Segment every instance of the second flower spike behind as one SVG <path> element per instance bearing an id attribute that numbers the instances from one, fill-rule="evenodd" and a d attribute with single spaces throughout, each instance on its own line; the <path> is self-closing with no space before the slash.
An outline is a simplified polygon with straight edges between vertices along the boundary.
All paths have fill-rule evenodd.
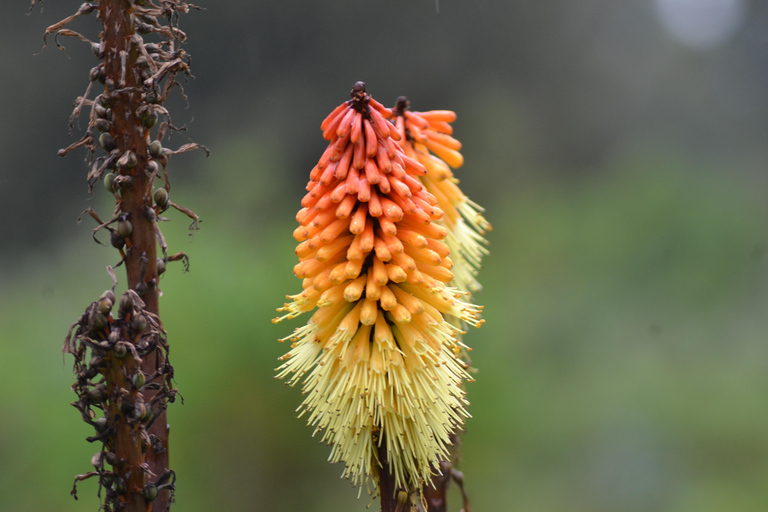
<path id="1" fill-rule="evenodd" d="M 453 129 L 451 124 L 456 118 L 454 111 L 440 110 L 421 112 L 410 111 L 410 102 L 404 97 L 399 97 L 393 110 L 396 117 L 395 124 L 401 136 L 399 142 L 406 155 L 423 164 L 427 171 L 420 179 L 428 191 L 434 195 L 445 214 L 439 222 L 449 230 L 445 242 L 449 246 L 454 264 L 453 270 L 454 278 L 451 285 L 471 295 L 483 289 L 476 278 L 481 266 L 483 257 L 488 253 L 484 236 L 492 227 L 483 215 L 484 209 L 467 197 L 458 186 L 458 181 L 450 170 L 463 166 L 463 156 L 459 152 L 462 144 L 452 137 Z"/>
<path id="2" fill-rule="evenodd" d="M 290 338 L 292 345 L 277 373 L 292 385 L 302 380 L 305 398 L 299 410 L 332 447 L 330 461 L 346 463 L 344 474 L 356 484 L 378 480 L 383 466 L 393 478 L 397 488 L 410 492 L 423 488 L 449 456 L 450 437 L 468 416 L 463 382 L 471 379 L 458 355 L 464 346 L 454 324 L 480 326 L 479 307 L 463 301 L 466 294 L 447 286 L 454 278 L 446 226 L 438 222 L 446 215 L 438 205 L 438 198 L 425 187 L 420 178 L 428 172 L 423 164 L 408 155 L 398 143 L 404 135 L 390 120 L 394 114 L 369 96 L 360 81 L 352 89 L 352 99 L 337 107 L 320 126 L 330 144 L 311 173 L 294 236 L 300 243 L 295 251 L 300 260 L 293 270 L 303 281 L 303 290 L 280 309 L 286 313 L 275 322 L 315 310 L 307 325 L 297 329 Z"/>

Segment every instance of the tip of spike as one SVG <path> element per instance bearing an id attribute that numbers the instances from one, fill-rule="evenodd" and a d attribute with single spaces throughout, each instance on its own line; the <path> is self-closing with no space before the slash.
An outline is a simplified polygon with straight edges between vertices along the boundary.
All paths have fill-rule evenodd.
<path id="1" fill-rule="evenodd" d="M 408 99 L 404 95 L 397 98 L 394 110 L 398 116 L 403 116 L 405 111 L 409 109 L 410 103 Z"/>
<path id="2" fill-rule="evenodd" d="M 365 87 L 365 83 L 361 81 L 357 81 L 353 86 L 352 91 L 353 98 L 356 94 L 366 93 Z"/>
<path id="3" fill-rule="evenodd" d="M 352 106 L 359 112 L 363 111 L 364 108 L 367 107 L 369 101 L 371 97 L 370 95 L 366 93 L 365 83 L 361 81 L 357 81 L 354 85 L 351 92 L 351 98 Z"/>

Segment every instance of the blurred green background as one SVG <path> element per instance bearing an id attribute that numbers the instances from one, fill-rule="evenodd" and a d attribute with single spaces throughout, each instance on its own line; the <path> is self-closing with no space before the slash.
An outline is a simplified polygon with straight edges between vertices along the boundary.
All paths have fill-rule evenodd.
<path id="1" fill-rule="evenodd" d="M 295 415 L 301 393 L 273 379 L 277 358 L 288 349 L 276 341 L 301 323 L 273 325 L 270 321 L 286 293 L 296 293 L 292 231 L 309 170 L 325 147 L 318 125 L 360 79 L 385 105 L 406 94 L 415 110 L 454 109 L 458 114 L 454 135 L 464 143 L 465 166 L 457 172 L 466 194 L 487 208 L 492 252 L 482 273 L 486 325 L 466 335 L 479 373 L 468 389 L 471 405 L 461 460 L 474 510 L 629 512 L 765 511 L 768 507 L 768 260 L 768 94 L 768 5 L 746 0 L 429 1 L 425 0 L 282 2 L 219 0 L 181 19 L 196 78 L 184 83 L 188 104 L 178 94 L 169 105 L 175 123 L 189 129 L 170 138 L 173 147 L 195 139 L 213 151 L 176 157 L 169 164 L 174 199 L 202 216 L 201 230 L 188 237 L 186 218 L 172 212 L 164 230 L 171 249 L 191 255 L 191 273 L 171 265 L 162 282 L 161 310 L 184 403 L 171 406 L 171 462 L 179 477 L 176 510 L 364 511 L 369 503 L 325 461 L 330 452 Z M 75 474 L 86 472 L 95 447 L 84 440 L 91 432 L 71 406 L 72 360 L 59 352 L 68 328 L 111 282 L 104 268 L 118 260 L 114 252 L 91 242 L 91 221 L 74 222 L 88 205 L 107 215 L 112 208 L 101 187 L 89 199 L 83 151 L 59 159 L 55 151 L 71 143 L 66 124 L 75 97 L 84 92 L 95 59 L 83 43 L 65 40 L 67 51 L 41 50 L 43 29 L 76 10 L 79 3 L 48 0 L 27 16 L 28 1 L 6 5 L 0 18 L 0 91 L 4 99 L 0 133 L 0 509 L 18 511 L 96 511 L 95 483 L 82 483 L 78 503 L 68 496 Z M 78 19 L 70 28 L 96 37 L 96 19 Z"/>

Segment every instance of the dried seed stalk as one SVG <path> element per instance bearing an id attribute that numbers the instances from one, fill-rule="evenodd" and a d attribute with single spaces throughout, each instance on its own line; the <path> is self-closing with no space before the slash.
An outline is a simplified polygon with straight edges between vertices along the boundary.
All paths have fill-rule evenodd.
<path id="1" fill-rule="evenodd" d="M 70 131 L 82 112 L 88 115 L 87 134 L 58 154 L 62 157 L 82 145 L 89 150 L 89 171 L 87 180 L 92 193 L 94 183 L 101 180 L 116 199 L 114 211 L 106 223 L 90 207 L 86 212 L 99 223 L 93 235 L 104 229 L 109 231 L 111 245 L 120 252 L 118 266 L 125 263 L 128 289 L 116 306 L 114 291 L 117 281 L 110 267 L 115 285 L 90 305 L 68 334 L 63 351 L 74 355 L 77 399 L 73 404 L 96 432 L 88 441 L 102 443 L 104 448 L 91 459 L 95 470 L 77 476 L 76 482 L 98 476 L 100 497 L 104 491 L 102 511 L 168 511 L 175 488 L 175 474 L 169 468 L 166 408 L 178 392 L 172 387 L 173 369 L 169 362 L 167 338 L 158 314 L 159 278 L 169 261 L 183 261 L 186 270 L 189 258 L 183 253 L 168 255 L 165 239 L 158 226 L 159 214 L 172 207 L 192 218 L 195 230 L 199 219 L 195 213 L 170 201 L 170 187 L 166 167 L 170 156 L 203 146 L 188 143 L 176 150 L 164 148 L 161 141 L 169 131 L 175 130 L 163 103 L 175 86 L 182 88 L 176 77 L 190 74 L 188 54 L 178 45 L 187 38 L 177 25 L 179 15 L 196 7 L 183 0 L 100 0 L 83 3 L 76 13 L 46 29 L 44 40 L 51 34 L 60 49 L 60 37 L 73 37 L 89 44 L 100 62 L 92 69 L 86 93 L 77 99 L 70 121 Z M 102 25 L 97 43 L 66 27 L 73 19 L 95 12 Z M 163 187 L 154 193 L 154 180 L 162 175 Z M 92 90 L 101 90 L 93 99 L 89 98 Z M 160 40 L 145 41 L 144 35 Z"/>

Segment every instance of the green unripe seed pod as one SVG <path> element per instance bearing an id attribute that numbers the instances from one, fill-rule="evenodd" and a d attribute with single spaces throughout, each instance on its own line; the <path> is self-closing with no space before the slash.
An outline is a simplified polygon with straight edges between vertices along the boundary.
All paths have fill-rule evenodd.
<path id="1" fill-rule="evenodd" d="M 146 381 L 146 378 L 143 372 L 139 371 L 133 376 L 132 381 L 134 387 L 138 389 L 144 386 Z"/>
<path id="2" fill-rule="evenodd" d="M 159 188 L 155 191 L 154 198 L 156 204 L 163 209 L 167 208 L 169 200 L 169 196 L 168 192 L 166 188 Z"/>
<path id="3" fill-rule="evenodd" d="M 113 302 L 106 298 L 101 298 L 98 302 L 98 307 L 101 312 L 105 315 L 108 315 L 111 311 L 112 305 L 113 307 Z"/>
<path id="4" fill-rule="evenodd" d="M 94 329 L 100 329 L 108 325 L 108 319 L 104 314 L 99 311 L 94 311 L 92 314 L 90 319 L 91 323 L 91 327 Z"/>
<path id="5" fill-rule="evenodd" d="M 125 240 L 116 230 L 110 231 L 110 242 L 113 247 L 118 249 L 122 249 L 125 244 Z"/>
<path id="6" fill-rule="evenodd" d="M 137 164 L 137 159 L 136 155 L 132 152 L 129 152 L 128 155 L 127 160 L 126 167 L 130 168 L 134 168 Z"/>
<path id="7" fill-rule="evenodd" d="M 100 297 L 102 299 L 107 299 L 113 303 L 114 304 L 115 299 L 115 295 L 113 291 L 111 290 L 105 290 Z"/>
<path id="8" fill-rule="evenodd" d="M 117 227 L 117 231 L 122 237 L 126 238 L 130 236 L 132 232 L 132 224 L 127 220 L 119 220 Z"/>
<path id="9" fill-rule="evenodd" d="M 131 322 L 131 326 L 135 333 L 139 333 L 146 329 L 147 325 L 146 317 L 142 314 L 136 314 L 133 318 Z"/>
<path id="10" fill-rule="evenodd" d="M 103 181 L 105 189 L 111 192 L 115 192 L 117 186 L 116 179 L 116 175 L 110 172 L 106 174 Z"/>
<path id="11" fill-rule="evenodd" d="M 150 143 L 149 150 L 151 155 L 155 157 L 158 157 L 163 154 L 163 149 L 162 144 L 159 140 L 155 140 Z"/>
<path id="12" fill-rule="evenodd" d="M 99 139 L 99 143 L 102 148 L 106 151 L 111 151 L 116 148 L 116 144 L 114 138 L 109 132 L 105 132 L 100 135 Z"/>
<path id="13" fill-rule="evenodd" d="M 158 121 L 159 117 L 157 113 L 155 112 L 150 113 L 145 119 L 142 120 L 143 126 L 148 129 L 150 129 L 156 125 Z"/>
<path id="14" fill-rule="evenodd" d="M 154 501 L 157 497 L 158 493 L 158 489 L 155 483 L 148 483 L 144 488 L 143 493 L 146 501 Z"/>
<path id="15" fill-rule="evenodd" d="M 130 294 L 127 292 L 120 296 L 119 309 L 121 314 L 124 315 L 132 311 L 134 305 L 133 300 Z"/>
<path id="16" fill-rule="evenodd" d="M 114 354 L 116 358 L 122 359 L 126 355 L 128 351 L 126 342 L 120 341 L 119 341 L 115 344 L 114 349 Z"/>
<path id="17" fill-rule="evenodd" d="M 144 406 L 144 409 L 140 417 L 141 422 L 146 423 L 151 420 L 154 414 L 151 406 Z"/>

